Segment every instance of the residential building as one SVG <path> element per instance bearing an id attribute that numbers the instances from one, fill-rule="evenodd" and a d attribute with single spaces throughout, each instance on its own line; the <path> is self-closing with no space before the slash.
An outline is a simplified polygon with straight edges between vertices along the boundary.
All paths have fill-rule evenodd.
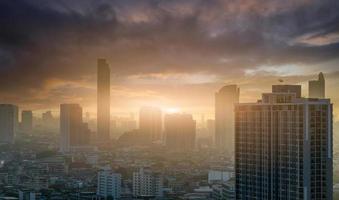
<path id="1" fill-rule="evenodd" d="M 332 105 L 329 99 L 310 99 L 297 97 L 298 92 L 294 93 L 289 92 L 287 93 L 263 93 L 262 99 L 255 103 L 242 103 L 235 106 L 235 141 L 236 149 L 235 153 L 236 195 L 236 199 L 292 199 L 309 200 L 332 199 L 333 175 L 333 171 L 332 167 L 333 161 L 332 145 L 333 141 L 332 122 Z"/>
<path id="2" fill-rule="evenodd" d="M 162 175 L 151 171 L 150 169 L 142 168 L 140 168 L 139 171 L 134 172 L 133 175 L 133 196 L 139 198 L 137 197 L 142 197 L 146 198 L 147 197 L 152 198 L 163 197 L 163 179 Z"/>
<path id="3" fill-rule="evenodd" d="M 121 178 L 121 174 L 117 173 L 112 172 L 114 171 L 108 170 L 98 171 L 98 176 L 97 193 L 100 197 L 104 197 L 105 199 L 109 197 L 113 198 L 114 199 L 119 199 L 121 196 L 121 185 L 122 183 Z"/>

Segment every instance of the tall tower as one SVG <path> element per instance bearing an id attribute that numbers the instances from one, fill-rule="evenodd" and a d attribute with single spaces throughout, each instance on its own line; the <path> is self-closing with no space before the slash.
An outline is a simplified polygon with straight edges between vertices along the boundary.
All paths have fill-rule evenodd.
<path id="1" fill-rule="evenodd" d="M 318 80 L 313 80 L 309 81 L 309 97 L 312 98 L 325 98 L 325 81 L 324 76 L 322 72 L 320 72 L 318 76 Z"/>
<path id="2" fill-rule="evenodd" d="M 227 85 L 220 89 L 215 95 L 215 144 L 218 149 L 230 153 L 234 152 L 234 104 L 239 103 L 239 95 L 240 89 L 235 85 Z"/>
<path id="3" fill-rule="evenodd" d="M 83 129 L 82 112 L 82 108 L 77 104 L 61 104 L 60 107 L 60 151 L 63 152 L 67 152 L 71 151 L 71 147 L 73 147 L 81 145 L 83 140 Z"/>
<path id="4" fill-rule="evenodd" d="M 159 108 L 151 107 L 143 107 L 140 109 L 139 118 L 139 126 L 140 130 L 147 138 L 148 142 L 152 142 L 161 140 L 162 122 L 162 114 L 160 109 Z"/>
<path id="5" fill-rule="evenodd" d="M 97 133 L 98 139 L 102 141 L 106 141 L 109 140 L 110 136 L 110 69 L 108 64 L 105 59 L 98 59 L 97 64 Z"/>
<path id="6" fill-rule="evenodd" d="M 30 133 L 32 131 L 33 123 L 33 114 L 31 110 L 24 110 L 23 112 L 22 110 L 21 117 L 21 126 L 22 130 L 26 132 L 26 133 Z"/>
<path id="7" fill-rule="evenodd" d="M 169 150 L 180 151 L 189 151 L 194 150 L 195 146 L 196 132 L 196 123 L 191 114 L 183 114 L 175 113 L 173 114 L 166 114 L 164 120 L 165 136 L 165 140 L 166 146 Z"/>
<path id="8" fill-rule="evenodd" d="M 302 91 L 294 91 L 296 93 L 290 92 L 281 92 L 266 93 L 262 95 L 262 99 L 255 103 L 243 103 L 236 105 L 235 110 L 235 163 L 236 185 L 236 199 L 287 199 L 310 200 L 321 200 L 323 199 L 332 200 L 333 191 L 333 167 L 332 169 L 333 158 L 332 104 L 329 99 L 311 99 L 296 97 Z"/>
<path id="9" fill-rule="evenodd" d="M 18 107 L 14 105 L 10 104 L 0 104 L 0 143 L 5 143 L 7 144 L 14 143 L 14 140 L 18 124 Z"/>

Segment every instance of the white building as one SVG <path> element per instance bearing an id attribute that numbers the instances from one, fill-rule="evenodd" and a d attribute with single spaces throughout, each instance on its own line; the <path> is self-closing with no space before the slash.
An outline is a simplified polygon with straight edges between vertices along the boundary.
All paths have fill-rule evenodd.
<path id="1" fill-rule="evenodd" d="M 140 168 L 139 171 L 133 173 L 133 195 L 136 197 L 148 197 L 146 196 L 153 197 L 162 197 L 163 195 L 163 179 L 161 175 L 156 173 L 154 173 L 150 170 L 148 169 Z"/>
<path id="2" fill-rule="evenodd" d="M 234 177 L 234 173 L 229 171 L 223 171 L 213 170 L 209 170 L 208 175 L 208 183 L 210 184 L 218 182 L 221 183 L 228 181 L 231 177 Z"/>
<path id="3" fill-rule="evenodd" d="M 102 171 L 99 171 L 98 175 L 97 194 L 98 195 L 105 198 L 110 197 L 114 198 L 112 199 L 117 199 L 121 197 L 121 174 L 112 172 L 111 170 L 106 170 Z"/>
<path id="4" fill-rule="evenodd" d="M 0 104 L 0 143 L 14 143 L 14 139 L 17 128 L 18 122 L 18 107 L 14 105 L 8 104 Z"/>

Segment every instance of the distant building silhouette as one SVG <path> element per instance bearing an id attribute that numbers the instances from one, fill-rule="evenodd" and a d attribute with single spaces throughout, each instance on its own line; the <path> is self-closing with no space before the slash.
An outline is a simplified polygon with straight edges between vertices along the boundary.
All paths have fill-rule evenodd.
<path id="1" fill-rule="evenodd" d="M 139 126 L 140 132 L 142 132 L 149 142 L 152 142 L 161 140 L 162 124 L 162 114 L 161 109 L 153 107 L 143 107 L 140 109 L 139 118 Z"/>
<path id="2" fill-rule="evenodd" d="M 49 124 L 53 123 L 54 119 L 51 111 L 47 111 L 43 113 L 42 114 L 42 119 L 43 123 L 45 123 Z"/>
<path id="3" fill-rule="evenodd" d="M 42 127 L 46 128 L 50 130 L 57 130 L 59 128 L 58 119 L 55 117 L 53 117 L 52 111 L 47 111 L 43 113 L 42 114 Z"/>
<path id="4" fill-rule="evenodd" d="M 240 89 L 235 85 L 228 85 L 221 88 L 215 95 L 215 144 L 217 149 L 231 153 L 234 152 L 234 104 L 239 103 L 239 97 Z"/>
<path id="5" fill-rule="evenodd" d="M 32 131 L 33 125 L 33 112 L 30 110 L 23 110 L 21 114 L 21 127 L 24 132 L 29 133 Z"/>
<path id="6" fill-rule="evenodd" d="M 119 146 L 123 146 L 128 147 L 144 145 L 149 144 L 149 140 L 147 138 L 144 133 L 142 133 L 139 129 L 135 129 L 133 130 L 127 131 L 125 132 L 118 138 L 117 143 Z"/>
<path id="7" fill-rule="evenodd" d="M 278 92 L 268 93 L 264 93 L 261 100 L 255 103 L 242 103 L 235 106 L 235 143 L 236 147 L 235 156 L 236 192 L 236 199 L 325 199 L 332 200 L 333 174 L 332 164 L 333 162 L 332 143 L 333 139 L 332 124 L 332 105 L 329 99 L 316 99 L 298 98 L 301 91 L 296 90 L 294 94 L 289 90 L 286 92 L 279 90 Z"/>
<path id="8" fill-rule="evenodd" d="M 195 147 L 196 131 L 196 123 L 194 119 L 193 121 L 192 115 L 188 114 L 182 114 L 176 113 L 174 114 L 166 114 L 165 117 L 164 121 L 165 135 L 165 143 L 167 147 L 169 150 L 180 151 L 186 151 L 193 150 Z"/>
<path id="9" fill-rule="evenodd" d="M 206 126 L 208 137 L 211 137 L 213 140 L 214 142 L 215 132 L 215 120 L 212 120 L 210 119 L 206 121 Z"/>
<path id="10" fill-rule="evenodd" d="M 325 98 L 325 81 L 324 76 L 322 72 L 320 72 L 318 76 L 318 80 L 313 80 L 309 81 L 309 97 L 312 98 Z"/>
<path id="11" fill-rule="evenodd" d="M 63 152 L 69 152 L 71 151 L 71 147 L 75 146 L 79 146 L 82 142 L 83 125 L 82 116 L 82 108 L 77 104 L 61 104 L 60 107 L 60 139 L 60 151 Z"/>
<path id="12" fill-rule="evenodd" d="M 14 143 L 15 136 L 18 126 L 18 107 L 14 105 L 10 104 L 0 104 L 0 143 L 2 143 L 9 144 Z"/>
<path id="13" fill-rule="evenodd" d="M 99 140 L 104 141 L 105 141 L 109 140 L 110 136 L 110 69 L 108 64 L 106 60 L 104 59 L 98 59 L 97 64 L 97 135 Z"/>

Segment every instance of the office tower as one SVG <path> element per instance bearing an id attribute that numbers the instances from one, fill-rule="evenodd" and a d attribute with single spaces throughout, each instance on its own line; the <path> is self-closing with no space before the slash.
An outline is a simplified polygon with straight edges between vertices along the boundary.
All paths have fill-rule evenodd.
<path id="1" fill-rule="evenodd" d="M 152 142 L 161 140 L 162 122 L 162 114 L 160 109 L 159 108 L 151 107 L 143 107 L 140 109 L 139 118 L 139 128 L 141 133 L 146 137 L 149 142 Z"/>
<path id="2" fill-rule="evenodd" d="M 230 153 L 234 152 L 234 104 L 239 102 L 239 93 L 240 91 L 237 85 L 227 85 L 220 89 L 215 95 L 215 144 L 218 149 Z"/>
<path id="3" fill-rule="evenodd" d="M 192 115 L 188 114 L 182 114 L 177 113 L 173 114 L 166 114 L 165 117 L 164 121 L 165 135 L 165 143 L 169 150 L 180 151 L 187 151 L 194 150 L 195 146 L 196 130 L 196 123 L 194 119 L 193 121 Z"/>
<path id="4" fill-rule="evenodd" d="M 300 98 L 301 96 L 301 85 L 272 85 L 272 92 L 275 93 L 294 93 L 296 94 L 296 98 Z"/>
<path id="5" fill-rule="evenodd" d="M 235 131 L 236 141 L 235 162 L 236 184 L 236 199 L 284 199 L 317 200 L 324 199 L 331 200 L 333 183 L 332 178 L 333 173 L 332 164 L 332 134 L 332 105 L 329 99 L 317 99 L 297 98 L 297 93 L 264 93 L 261 100 L 256 103 L 242 103 L 235 106 Z"/>
<path id="6" fill-rule="evenodd" d="M 104 197 L 105 199 L 110 197 L 113 199 L 120 199 L 121 195 L 121 174 L 117 173 L 112 172 L 114 171 L 108 170 L 103 170 L 105 171 L 100 171 L 98 172 L 97 185 L 97 195 L 101 197 Z"/>
<path id="7" fill-rule="evenodd" d="M 150 169 L 140 168 L 139 171 L 133 173 L 133 196 L 136 197 L 145 197 L 143 198 L 150 197 L 163 197 L 163 179 L 161 174 L 152 172 Z"/>
<path id="8" fill-rule="evenodd" d="M 23 112 L 22 110 L 21 117 L 21 126 L 22 130 L 26 132 L 30 132 L 32 131 L 33 123 L 33 114 L 31 110 L 24 110 Z"/>
<path id="9" fill-rule="evenodd" d="M 77 104 L 61 104 L 60 107 L 60 138 L 61 136 L 60 145 L 60 151 L 63 152 L 67 152 L 71 151 L 71 147 L 80 145 L 82 140 L 83 125 L 82 116 L 82 108 Z"/>
<path id="10" fill-rule="evenodd" d="M 98 139 L 102 141 L 106 141 L 109 140 L 110 136 L 110 69 L 108 64 L 105 59 L 98 59 L 97 64 L 97 131 Z"/>
<path id="11" fill-rule="evenodd" d="M 325 81 L 324 76 L 322 72 L 320 72 L 318 76 L 318 80 L 313 80 L 309 81 L 309 98 L 325 98 Z"/>
<path id="12" fill-rule="evenodd" d="M 14 105 L 8 104 L 0 104 L 0 143 L 10 144 L 15 142 L 14 141 L 14 140 L 18 124 L 18 107 Z"/>

